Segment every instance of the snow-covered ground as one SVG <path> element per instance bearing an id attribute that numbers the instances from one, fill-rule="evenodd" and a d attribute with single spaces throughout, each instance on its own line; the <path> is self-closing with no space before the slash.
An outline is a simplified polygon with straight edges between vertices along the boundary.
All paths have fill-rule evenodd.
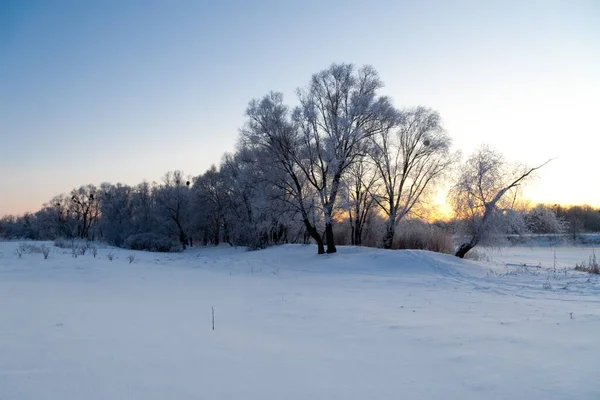
<path id="1" fill-rule="evenodd" d="M 14 254 L 19 242 L 0 242 L 0 399 L 442 399 L 600 399 L 600 282 L 598 277 L 564 269 L 589 258 L 590 248 L 520 248 L 484 250 L 487 261 L 462 261 L 451 256 L 419 251 L 388 251 L 364 248 L 341 247 L 337 255 L 317 256 L 313 246 L 289 245 L 251 253 L 227 247 L 192 249 L 180 254 L 154 254 L 101 247 L 95 259 L 90 252 L 73 259 L 70 251 L 53 247 L 47 261 L 38 253 L 24 254 L 21 259 Z M 106 258 L 109 251 L 116 255 L 112 262 Z M 212 306 L 215 313 L 215 326 L 212 330 Z M 128 255 L 135 254 L 134 262 L 129 264 Z"/>

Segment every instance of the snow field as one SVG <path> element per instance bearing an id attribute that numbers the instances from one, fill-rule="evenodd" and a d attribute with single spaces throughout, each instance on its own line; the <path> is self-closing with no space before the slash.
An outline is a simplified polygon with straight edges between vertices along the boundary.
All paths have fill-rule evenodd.
<path id="1" fill-rule="evenodd" d="M 15 242 L 0 243 L 0 399 L 411 399 L 600 399 L 598 376 L 600 317 L 598 277 L 567 270 L 555 272 L 547 262 L 553 259 L 553 248 L 530 254 L 524 249 L 494 251 L 491 262 L 462 261 L 451 256 L 419 251 L 388 251 L 364 248 L 341 247 L 337 255 L 317 256 L 313 246 L 290 245 L 254 252 L 226 247 L 192 249 L 180 254 L 155 254 L 100 247 L 96 259 L 90 254 L 73 258 L 69 250 L 54 248 L 46 261 L 41 254 L 14 255 Z M 590 250 L 565 249 L 576 261 Z M 215 308 L 215 331 L 211 325 L 211 307 Z M 109 251 L 116 255 L 112 262 L 105 257 Z M 136 254 L 132 264 L 127 260 L 128 254 Z M 552 282 L 552 289 L 543 289 L 546 281 Z M 511 266 L 524 263 L 533 267 Z"/>

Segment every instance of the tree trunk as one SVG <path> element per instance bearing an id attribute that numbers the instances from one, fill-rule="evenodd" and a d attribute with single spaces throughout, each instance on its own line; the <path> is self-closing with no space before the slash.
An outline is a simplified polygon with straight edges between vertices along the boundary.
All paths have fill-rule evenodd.
<path id="1" fill-rule="evenodd" d="M 464 243 L 458 248 L 458 249 L 454 255 L 460 258 L 464 258 L 467 253 L 474 247 L 475 247 L 475 244 L 471 241 L 472 242 Z"/>
<path id="2" fill-rule="evenodd" d="M 329 254 L 336 253 L 337 251 L 334 241 L 333 227 L 331 222 L 327 222 L 325 231 L 327 246 L 327 253 Z"/>
<path id="3" fill-rule="evenodd" d="M 184 250 L 187 246 L 187 238 L 185 234 L 184 230 L 179 220 L 175 218 L 175 222 L 177 226 L 178 230 L 178 232 L 179 240 Z"/>
<path id="4" fill-rule="evenodd" d="M 352 244 L 356 246 L 360 246 L 362 241 L 361 239 L 362 233 L 362 221 L 357 217 L 356 217 L 354 222 L 354 226 L 352 234 L 353 234 L 352 240 Z"/>
<path id="5" fill-rule="evenodd" d="M 214 242 L 215 246 L 218 246 L 220 242 L 220 234 L 219 223 L 217 223 L 215 228 L 214 237 Z"/>
<path id="6" fill-rule="evenodd" d="M 179 240 L 184 250 L 187 246 L 187 239 L 184 232 L 181 230 L 180 229 L 179 236 Z"/>
<path id="7" fill-rule="evenodd" d="M 356 228 L 356 236 L 355 241 L 357 246 L 362 246 L 362 239 L 363 227 L 362 222 L 359 227 Z"/>
<path id="8" fill-rule="evenodd" d="M 324 254 L 325 252 L 324 244 L 323 240 L 316 229 L 310 222 L 307 218 L 304 218 L 303 222 L 304 222 L 306 229 L 307 233 L 314 239 L 317 244 L 318 248 L 318 254 Z"/>
<path id="9" fill-rule="evenodd" d="M 383 244 L 383 248 L 386 249 L 391 249 L 392 247 L 395 231 L 395 227 L 394 220 L 390 218 L 387 222 L 386 225 L 386 230 L 384 235 Z"/>

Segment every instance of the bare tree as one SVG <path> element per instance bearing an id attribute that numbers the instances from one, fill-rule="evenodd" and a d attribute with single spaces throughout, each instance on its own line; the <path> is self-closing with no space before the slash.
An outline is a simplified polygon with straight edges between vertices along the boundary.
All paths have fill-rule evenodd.
<path id="1" fill-rule="evenodd" d="M 73 189 L 70 194 L 71 196 L 69 203 L 69 211 L 72 217 L 76 222 L 76 236 L 83 239 L 92 239 L 92 229 L 98 221 L 100 213 L 99 201 L 96 186 L 89 184 L 91 185 L 83 186 L 77 189 Z"/>
<path id="2" fill-rule="evenodd" d="M 315 190 L 325 221 L 325 233 L 328 253 L 336 253 L 333 230 L 333 215 L 342 178 L 348 167 L 366 153 L 366 139 L 378 133 L 383 125 L 382 121 L 389 121 L 395 118 L 396 111 L 387 97 L 378 96 L 377 92 L 383 85 L 374 69 L 368 65 L 358 70 L 351 64 L 333 64 L 329 68 L 314 75 L 308 87 L 297 91 L 301 105 L 295 109 L 293 119 L 299 130 L 302 147 L 300 168 L 307 181 Z"/>
<path id="3" fill-rule="evenodd" d="M 371 138 L 373 148 L 370 152 L 373 162 L 378 173 L 380 186 L 374 196 L 375 201 L 386 217 L 385 231 L 383 243 L 384 248 L 391 248 L 397 223 L 416 208 L 457 158 L 450 152 L 451 140 L 441 125 L 441 120 L 438 113 L 428 108 L 418 107 L 401 111 L 395 123 L 382 126 L 378 133 Z"/>
<path id="4" fill-rule="evenodd" d="M 343 192 L 345 196 L 344 204 L 348 214 L 348 220 L 351 230 L 351 244 L 358 246 L 362 245 L 362 241 L 364 229 L 372 215 L 376 203 L 372 194 L 377 180 L 377 172 L 364 158 L 350 166 L 348 170 L 347 177 L 344 181 L 344 188 Z"/>
<path id="5" fill-rule="evenodd" d="M 151 183 L 144 181 L 134 187 L 131 195 L 132 217 L 133 232 L 138 233 L 147 233 L 153 231 L 156 227 L 157 223 L 156 218 L 156 208 L 157 210 L 155 199 L 152 193 L 153 189 Z"/>
<path id="6" fill-rule="evenodd" d="M 122 246 L 126 238 L 133 233 L 133 207 L 132 198 L 133 188 L 127 185 L 119 184 L 113 185 L 109 183 L 103 183 L 100 187 L 100 206 L 101 214 L 99 224 L 102 236 L 111 244 L 118 246 Z"/>
<path id="7" fill-rule="evenodd" d="M 196 206 L 204 214 L 204 218 L 208 220 L 205 227 L 205 234 L 210 234 L 212 240 L 215 245 L 219 244 L 222 236 L 226 242 L 230 242 L 228 225 L 225 219 L 225 215 L 231 194 L 225 182 L 223 175 L 214 164 L 204 174 L 195 179 L 193 190 L 194 188 Z"/>
<path id="8" fill-rule="evenodd" d="M 45 215 L 41 222 L 44 226 L 46 230 L 53 233 L 53 237 L 60 237 L 71 238 L 75 236 L 75 222 L 71 216 L 70 211 L 70 201 L 68 196 L 64 195 L 55 196 L 49 203 L 44 204 L 43 209 Z"/>
<path id="9" fill-rule="evenodd" d="M 311 218 L 313 209 L 312 194 L 309 190 L 301 161 L 301 139 L 298 131 L 290 120 L 290 113 L 288 107 L 283 104 L 283 97 L 281 93 L 271 92 L 259 100 L 255 99 L 250 102 L 246 112 L 248 119 L 244 128 L 241 132 L 241 145 L 253 149 L 259 154 L 260 160 L 257 159 L 257 164 L 262 170 L 259 178 L 279 188 L 282 200 L 293 206 L 300 215 L 306 231 L 317 244 L 319 254 L 325 253 L 323 240 L 316 227 L 314 219 Z"/>
<path id="10" fill-rule="evenodd" d="M 154 195 L 160 214 L 164 219 L 163 225 L 170 235 L 177 236 L 184 249 L 188 245 L 187 226 L 189 220 L 190 202 L 190 181 L 185 179 L 182 171 L 175 171 L 166 173 L 163 179 L 163 184 L 154 188 Z"/>
<path id="11" fill-rule="evenodd" d="M 472 155 L 461 168 L 461 172 L 457 181 L 449 193 L 450 201 L 455 209 L 456 215 L 460 220 L 463 226 L 463 232 L 467 238 L 458 248 L 455 255 L 462 258 L 473 248 L 479 244 L 489 243 L 498 233 L 505 233 L 507 229 L 515 225 L 515 221 L 521 222 L 518 218 L 519 214 L 514 212 L 514 208 L 521 185 L 531 178 L 534 172 L 547 164 L 550 160 L 536 167 L 514 166 L 507 164 L 502 155 L 488 147 L 483 146 Z"/>
<path id="12" fill-rule="evenodd" d="M 223 158 L 220 169 L 224 184 L 225 190 L 228 196 L 224 213 L 224 219 L 230 231 L 232 243 L 248 246 L 253 249 L 260 248 L 287 240 L 291 217 L 290 208 L 284 200 L 284 193 L 267 179 L 262 179 L 261 175 L 266 174 L 272 177 L 271 171 L 266 171 L 261 165 L 263 160 L 258 151 L 243 147 L 234 154 L 226 154 Z"/>

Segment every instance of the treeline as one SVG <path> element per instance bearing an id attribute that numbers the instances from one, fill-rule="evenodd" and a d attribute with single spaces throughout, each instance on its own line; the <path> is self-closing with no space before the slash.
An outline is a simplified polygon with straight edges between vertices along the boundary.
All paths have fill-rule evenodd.
<path id="1" fill-rule="evenodd" d="M 143 182 L 135 186 L 105 183 L 99 186 L 87 185 L 51 199 L 39 212 L 0 219 L 0 236 L 11 238 L 52 239 L 59 237 L 102 240 L 117 246 L 158 251 L 177 251 L 187 246 L 226 243 L 257 248 L 283 243 L 316 243 L 320 253 L 336 251 L 336 243 L 376 246 L 387 248 L 414 246 L 440 251 L 447 246 L 450 224 L 432 225 L 416 221 L 428 212 L 431 196 L 439 183 L 447 179 L 458 158 L 451 150 L 451 139 L 443 128 L 439 113 L 424 107 L 396 109 L 388 97 L 379 94 L 382 84 L 375 70 L 368 66 L 357 68 L 350 64 L 334 64 L 329 68 L 314 75 L 306 87 L 298 89 L 297 104 L 294 108 L 285 104 L 281 93 L 272 92 L 249 103 L 235 152 L 224 156 L 219 166 L 213 166 L 200 176 L 188 176 L 180 171 L 168 172 L 159 183 Z M 576 225 L 562 208 L 558 219 L 552 208 L 540 206 L 520 215 L 524 226 L 529 226 L 535 232 L 564 230 L 566 224 Z M 472 207 L 469 218 L 477 218 L 477 208 Z M 585 221 L 578 229 L 595 226 Z"/>

